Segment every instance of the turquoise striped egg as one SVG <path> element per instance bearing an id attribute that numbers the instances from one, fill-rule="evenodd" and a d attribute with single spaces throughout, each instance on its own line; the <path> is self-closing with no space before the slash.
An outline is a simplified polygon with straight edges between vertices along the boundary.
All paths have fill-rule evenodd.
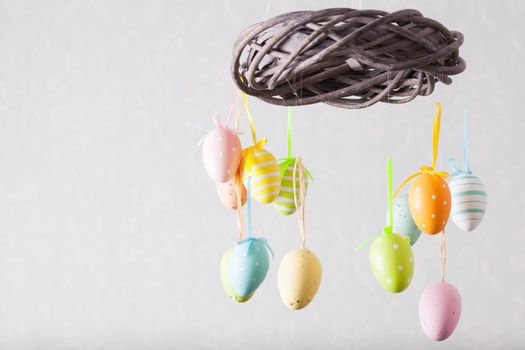
<path id="1" fill-rule="evenodd" d="M 276 200 L 272 203 L 274 208 L 280 213 L 284 215 L 290 215 L 294 213 L 296 209 L 294 198 L 293 174 L 294 168 L 293 164 L 287 167 L 282 176 L 281 181 L 281 185 L 279 194 Z M 297 198 L 299 203 L 300 183 L 299 178 L 299 174 L 296 170 L 295 179 L 295 189 Z M 306 174 L 304 178 L 306 189 L 308 186 L 308 180 Z"/>
<path id="2" fill-rule="evenodd" d="M 471 174 L 462 174 L 455 176 L 449 184 L 452 198 L 452 212 L 451 214 L 453 222 L 462 230 L 468 232 L 474 230 L 479 224 L 484 216 L 487 204 L 487 194 L 485 190 L 485 187 L 479 178 Z"/>

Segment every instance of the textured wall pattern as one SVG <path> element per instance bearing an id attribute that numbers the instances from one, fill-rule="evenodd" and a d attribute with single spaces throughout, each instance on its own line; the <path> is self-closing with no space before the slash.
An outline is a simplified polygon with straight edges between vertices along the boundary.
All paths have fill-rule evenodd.
<path id="1" fill-rule="evenodd" d="M 525 194 L 523 188 L 525 123 L 523 117 L 523 48 L 525 3 L 521 1 L 272 1 L 5 1 L 0 1 L 0 349 L 313 349 L 523 349 L 525 342 Z M 464 33 L 466 40 L 461 50 L 469 65 L 450 87 L 439 85 L 434 94 L 401 106 L 377 105 L 367 110 L 349 111 L 318 105 L 295 109 L 295 146 L 316 178 L 310 185 L 306 213 L 308 241 L 323 263 L 324 279 L 316 299 L 303 311 L 291 312 L 281 304 L 277 287 L 277 266 L 283 255 L 300 244 L 296 219 L 278 215 L 272 207 L 254 203 L 255 233 L 266 236 L 276 253 L 267 279 L 251 302 L 244 305 L 230 303 L 220 285 L 219 260 L 235 238 L 235 217 L 215 199 L 215 188 L 204 171 L 197 142 L 212 127 L 211 115 L 225 112 L 233 89 L 229 71 L 232 44 L 239 31 L 252 23 L 290 10 L 359 5 L 391 11 L 403 8 L 418 8 L 422 13 Z M 419 295 L 425 286 L 439 279 L 438 237 L 421 237 L 414 250 L 416 265 L 412 286 L 402 295 L 389 295 L 379 287 L 370 270 L 366 251 L 353 253 L 354 245 L 382 228 L 385 216 L 384 162 L 387 156 L 393 156 L 396 184 L 420 165 L 430 163 L 432 115 L 436 98 L 444 104 L 439 169 L 446 169 L 445 158 L 460 155 L 462 111 L 464 104 L 471 109 L 471 166 L 485 184 L 490 199 L 484 221 L 474 233 L 463 233 L 451 225 L 448 231 L 448 279 L 463 295 L 462 319 L 453 336 L 443 344 L 430 343 L 420 329 L 417 313 Z M 259 137 L 269 137 L 268 149 L 280 157 L 286 155 L 286 110 L 251 99 Z"/>

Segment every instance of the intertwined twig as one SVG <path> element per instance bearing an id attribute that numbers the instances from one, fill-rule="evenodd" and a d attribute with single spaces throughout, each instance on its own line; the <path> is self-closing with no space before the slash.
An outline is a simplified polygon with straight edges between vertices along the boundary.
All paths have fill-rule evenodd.
<path id="1" fill-rule="evenodd" d="M 318 11 L 290 12 L 251 26 L 242 32 L 234 45 L 232 68 L 233 78 L 240 89 L 267 102 L 279 105 L 303 105 L 321 102 L 343 108 L 365 108 L 378 102 L 399 103 L 409 102 L 417 96 L 431 94 L 437 80 L 449 85 L 452 81 L 449 76 L 461 73 L 467 65 L 459 55 L 459 48 L 463 42 L 463 36 L 460 32 L 450 31 L 438 22 L 422 16 L 417 10 L 403 10 L 392 13 L 376 10 L 359 10 L 343 8 L 335 8 Z"/>

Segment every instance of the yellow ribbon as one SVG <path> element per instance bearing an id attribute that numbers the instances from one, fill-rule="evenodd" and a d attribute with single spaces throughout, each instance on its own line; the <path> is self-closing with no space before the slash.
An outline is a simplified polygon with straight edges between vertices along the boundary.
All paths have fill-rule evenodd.
<path id="1" fill-rule="evenodd" d="M 258 149 L 262 149 L 265 145 L 267 141 L 267 138 L 263 138 L 256 142 L 254 142 L 254 146 L 252 146 L 245 148 L 242 152 L 241 156 L 245 163 L 244 167 L 247 171 L 247 175 L 251 174 L 251 171 L 253 163 L 253 153 Z"/>
<path id="2" fill-rule="evenodd" d="M 252 117 L 246 93 L 242 92 L 242 98 L 247 114 L 249 122 L 253 143 L 254 145 L 246 148 L 241 152 L 242 159 L 245 159 L 245 168 L 248 172 L 248 175 L 251 174 L 251 171 L 253 163 L 253 154 L 256 149 L 262 149 L 265 145 L 267 141 L 267 138 L 263 138 L 257 141 L 256 133 L 254 125 L 253 117 Z"/>
<path id="3" fill-rule="evenodd" d="M 257 143 L 257 141 L 255 129 L 253 119 L 248 102 L 247 96 L 246 93 L 242 92 L 242 96 L 243 102 L 244 103 L 248 118 L 251 131 L 252 138 L 254 145 L 254 147 Z"/>
<path id="4" fill-rule="evenodd" d="M 436 104 L 436 109 L 434 113 L 433 139 L 433 149 L 432 166 L 422 166 L 419 171 L 411 175 L 401 183 L 402 184 L 398 187 L 393 196 L 395 198 L 404 185 L 405 185 L 414 178 L 420 175 L 425 174 L 429 174 L 439 176 L 443 178 L 448 178 L 448 172 L 435 171 L 434 169 L 436 165 L 437 159 L 440 132 L 441 112 L 442 110 L 441 105 L 438 101 Z"/>

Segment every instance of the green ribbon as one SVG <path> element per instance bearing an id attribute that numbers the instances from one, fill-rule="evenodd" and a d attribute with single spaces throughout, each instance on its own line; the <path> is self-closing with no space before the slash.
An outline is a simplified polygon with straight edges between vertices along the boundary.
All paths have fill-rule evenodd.
<path id="1" fill-rule="evenodd" d="M 296 157 L 292 157 L 292 133 L 293 135 L 292 128 L 292 107 L 288 107 L 288 113 L 287 136 L 287 158 L 279 158 L 280 175 L 282 179 L 286 170 L 290 166 L 295 165 Z M 306 167 L 304 167 L 305 173 L 309 179 L 313 181 L 313 177 Z"/>
<path id="2" fill-rule="evenodd" d="M 283 177 L 285 172 L 288 167 L 295 164 L 296 158 L 297 157 L 291 157 L 289 158 L 283 158 L 279 159 L 280 175 L 282 177 Z M 310 180 L 314 180 L 311 174 L 306 167 L 304 167 L 304 171 L 307 176 Z"/>
<path id="3" fill-rule="evenodd" d="M 288 135 L 287 136 L 287 148 L 288 152 L 287 154 L 287 158 L 291 158 L 292 156 L 292 108 L 290 105 L 288 108 L 288 124 L 287 131 Z"/>
<path id="4" fill-rule="evenodd" d="M 392 166 L 392 162 L 391 158 L 388 158 L 387 161 L 386 169 L 387 179 L 387 192 L 388 214 L 388 225 L 384 227 L 383 232 L 386 234 L 390 234 L 392 233 L 393 225 L 393 210 L 392 199 L 393 185 Z"/>
<path id="5" fill-rule="evenodd" d="M 388 235 L 392 234 L 393 228 L 393 206 L 392 202 L 393 198 L 393 179 L 392 162 L 391 158 L 388 158 L 386 166 L 387 184 L 387 195 L 388 211 L 387 215 L 388 225 L 383 227 L 383 232 L 372 236 L 359 243 L 354 250 L 354 252 L 358 252 L 367 245 L 374 239 L 378 236 L 382 234 Z"/>

